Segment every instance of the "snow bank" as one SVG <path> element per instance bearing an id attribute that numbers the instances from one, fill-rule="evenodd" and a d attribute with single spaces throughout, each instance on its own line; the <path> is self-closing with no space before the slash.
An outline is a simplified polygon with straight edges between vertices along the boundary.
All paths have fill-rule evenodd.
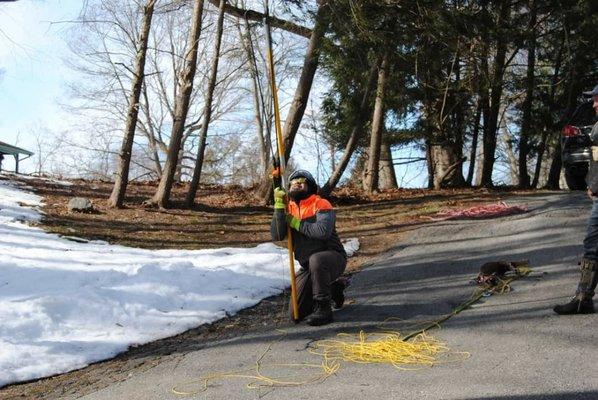
<path id="1" fill-rule="evenodd" d="M 17 187 L 15 183 L 0 180 L 0 322 L 0 387 L 10 383 L 46 376 L 83 367 L 92 362 L 109 358 L 135 344 L 139 344 L 174 335 L 204 323 L 211 322 L 255 304 L 266 297 L 280 293 L 289 284 L 287 251 L 268 242 L 253 248 L 224 248 L 213 250 L 146 250 L 106 244 L 102 242 L 77 243 L 26 225 L 25 221 L 40 220 L 39 206 L 42 199 Z M 352 248 L 359 245 L 350 240 Z"/>
<path id="2" fill-rule="evenodd" d="M 343 246 L 347 254 L 347 257 L 351 257 L 359 250 L 360 244 L 358 238 L 350 238 L 348 239 L 343 241 Z"/>

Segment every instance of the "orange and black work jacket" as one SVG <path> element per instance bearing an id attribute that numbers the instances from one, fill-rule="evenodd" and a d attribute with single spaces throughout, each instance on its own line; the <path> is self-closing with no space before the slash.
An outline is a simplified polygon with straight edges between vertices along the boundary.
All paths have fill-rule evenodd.
<path id="1" fill-rule="evenodd" d="M 314 194 L 298 203 L 290 200 L 288 209 L 290 214 L 301 221 L 299 231 L 291 229 L 292 239 L 295 257 L 303 268 L 309 268 L 309 257 L 315 253 L 330 250 L 335 251 L 346 257 L 346 254 L 335 228 L 335 213 L 330 203 L 326 200 Z M 271 224 L 271 236 L 274 241 L 282 240 L 286 238 L 287 230 L 287 224 L 285 210 L 279 209 L 275 211 Z"/>

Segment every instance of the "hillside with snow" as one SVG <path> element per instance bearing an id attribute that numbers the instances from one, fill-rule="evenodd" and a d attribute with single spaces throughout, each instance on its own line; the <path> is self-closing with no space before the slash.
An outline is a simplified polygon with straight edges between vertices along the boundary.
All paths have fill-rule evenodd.
<path id="1" fill-rule="evenodd" d="M 80 243 L 45 232 L 41 229 L 27 224 L 42 219 L 40 209 L 43 199 L 33 194 L 22 184 L 0 179 L 0 321 L 0 387 L 10 383 L 47 376 L 83 367 L 90 363 L 112 357 L 132 346 L 171 336 L 202 324 L 214 321 L 256 304 L 263 298 L 280 293 L 289 284 L 287 251 L 271 243 L 265 243 L 252 248 L 225 248 L 206 250 L 147 250 L 114 245 L 99 241 Z M 352 239 L 347 252 L 356 251 L 357 241 Z"/>

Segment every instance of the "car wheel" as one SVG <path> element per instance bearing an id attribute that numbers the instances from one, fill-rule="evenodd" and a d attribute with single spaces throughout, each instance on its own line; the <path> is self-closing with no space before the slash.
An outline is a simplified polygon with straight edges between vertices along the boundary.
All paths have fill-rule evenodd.
<path id="1" fill-rule="evenodd" d="M 588 171 L 588 164 L 581 164 L 583 165 L 570 166 L 566 167 L 565 172 L 565 179 L 568 186 L 570 190 L 586 190 L 587 187 L 585 179 Z"/>

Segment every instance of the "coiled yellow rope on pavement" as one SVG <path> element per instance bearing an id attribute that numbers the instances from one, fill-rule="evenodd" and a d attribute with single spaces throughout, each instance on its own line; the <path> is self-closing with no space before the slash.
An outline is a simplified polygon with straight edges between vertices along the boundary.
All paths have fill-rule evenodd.
<path id="1" fill-rule="evenodd" d="M 250 380 L 245 387 L 252 389 L 298 386 L 324 381 L 340 369 L 341 362 L 388 364 L 400 370 L 415 370 L 449 362 L 462 361 L 471 355 L 466 352 L 457 352 L 450 350 L 446 344 L 425 333 L 432 328 L 439 328 L 441 323 L 464 310 L 487 294 L 509 292 L 511 281 L 531 273 L 531 268 L 522 266 L 516 269 L 512 275 L 502 278 L 495 287 L 483 286 L 475 290 L 470 298 L 457 307 L 450 313 L 434 321 L 421 321 L 417 323 L 418 328 L 411 327 L 412 332 L 404 336 L 398 331 L 386 331 L 368 334 L 362 331 L 356 334 L 340 333 L 336 338 L 317 341 L 311 344 L 309 352 L 323 358 L 320 364 L 311 363 L 267 364 L 262 363 L 276 341 L 269 344 L 267 348 L 257 360 L 252 368 L 209 374 L 201 378 L 182 383 L 172 388 L 173 393 L 187 396 L 194 395 L 207 390 L 211 382 L 233 378 Z M 262 371 L 266 368 L 275 369 L 278 373 L 291 370 L 294 377 L 275 377 Z M 307 369 L 318 369 L 317 373 L 302 379 L 297 378 L 298 372 Z M 389 318 L 381 324 L 382 328 L 386 322 L 401 321 L 397 318 Z M 282 334 L 278 341 L 283 340 L 286 331 L 276 330 Z M 183 390 L 199 387 L 199 389 Z"/>
<path id="2" fill-rule="evenodd" d="M 336 339 L 323 340 L 315 342 L 311 345 L 309 352 L 322 357 L 322 361 L 319 365 L 314 363 L 262 364 L 264 358 L 272 348 L 272 342 L 257 360 L 253 368 L 216 373 L 207 375 L 202 378 L 182 383 L 172 388 L 172 392 L 179 395 L 193 395 L 207 390 L 210 383 L 220 380 L 234 378 L 250 380 L 245 386 L 249 389 L 260 389 L 265 388 L 299 386 L 323 381 L 340 369 L 341 361 L 360 363 L 374 363 L 389 364 L 400 370 L 414 370 L 435 365 L 444 362 L 461 360 L 468 357 L 468 353 L 454 353 L 443 343 L 424 333 L 419 334 L 409 341 L 405 340 L 399 332 L 385 332 L 368 334 L 362 331 L 354 335 L 343 333 L 339 334 Z M 274 377 L 263 372 L 264 367 L 278 371 L 291 371 L 294 378 L 284 377 Z M 317 373 L 302 379 L 297 378 L 300 370 L 317 369 Z M 450 354 L 461 356 L 440 361 L 438 356 Z M 189 390 L 194 387 L 199 389 Z"/>
<path id="3" fill-rule="evenodd" d="M 400 370 L 414 370 L 432 366 L 444 362 L 461 360 L 470 356 L 468 353 L 461 353 L 453 352 L 442 342 L 424 333 L 418 334 L 409 341 L 405 340 L 399 332 L 383 332 L 368 334 L 361 330 L 358 334 L 350 334 L 342 333 L 338 335 L 336 339 L 322 340 L 315 343 L 309 352 L 323 357 L 325 364 L 341 361 L 357 363 L 366 363 L 389 364 Z M 445 358 L 441 361 L 443 355 L 458 355 L 458 357 Z"/>

